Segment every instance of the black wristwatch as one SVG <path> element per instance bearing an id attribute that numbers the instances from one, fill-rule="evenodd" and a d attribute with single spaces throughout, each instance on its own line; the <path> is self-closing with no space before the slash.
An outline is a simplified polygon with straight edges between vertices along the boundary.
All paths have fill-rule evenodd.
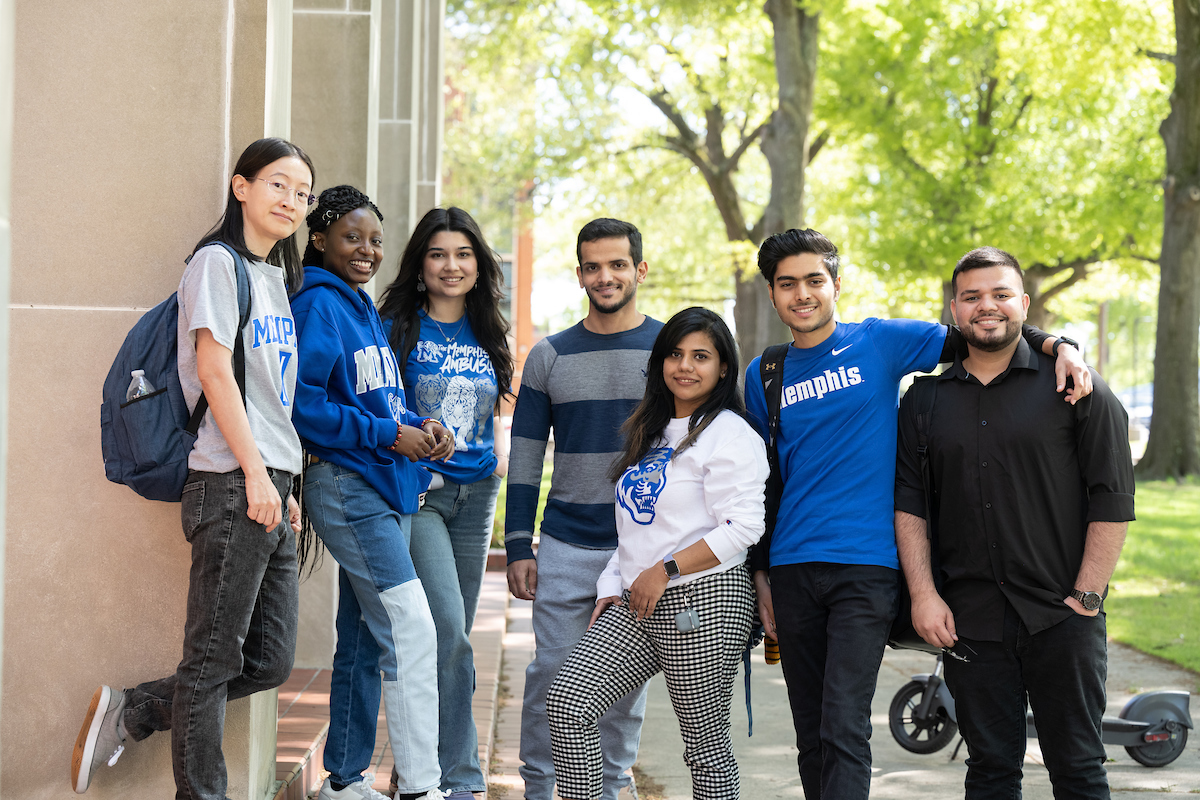
<path id="1" fill-rule="evenodd" d="M 664 568 L 669 579 L 670 580 L 674 580 L 680 577 L 680 570 L 674 558 L 674 553 L 666 557 L 663 562 Z"/>
<path id="2" fill-rule="evenodd" d="M 1085 592 L 1074 588 L 1069 595 L 1079 601 L 1085 610 L 1092 611 L 1099 609 L 1102 602 L 1102 596 L 1098 593 L 1091 591 Z"/>
<path id="3" fill-rule="evenodd" d="M 1068 344 L 1074 347 L 1077 351 L 1081 350 L 1079 343 L 1065 336 L 1058 336 L 1052 348 L 1052 356 L 1057 357 L 1060 345 L 1064 344 Z"/>

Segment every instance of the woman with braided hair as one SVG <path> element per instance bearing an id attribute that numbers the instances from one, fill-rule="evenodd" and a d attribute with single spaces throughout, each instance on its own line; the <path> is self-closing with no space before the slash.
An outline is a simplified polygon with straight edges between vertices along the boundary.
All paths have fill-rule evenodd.
<path id="1" fill-rule="evenodd" d="M 470 800 L 472 792 L 483 792 L 487 785 L 480 768 L 472 704 L 475 676 L 469 635 L 479 599 L 501 476 L 507 472 L 507 460 L 494 424 L 501 398 L 509 392 L 514 365 L 506 339 L 508 326 L 500 312 L 503 279 L 498 260 L 470 215 L 456 207 L 430 210 L 415 228 L 401 260 L 398 275 L 382 296 L 381 311 L 402 370 L 408 404 L 424 416 L 437 418 L 455 434 L 455 453 L 443 461 L 424 461 L 434 477 L 424 505 L 413 519 L 412 554 L 418 576 L 424 584 L 437 630 L 441 787 L 452 800 Z"/>
<path id="2" fill-rule="evenodd" d="M 414 463 L 423 458 L 445 458 L 454 452 L 454 438 L 436 420 L 425 420 L 406 409 L 400 375 L 376 309 L 362 287 L 376 272 L 382 260 L 382 215 L 366 195 L 347 185 L 322 191 L 317 208 L 307 218 L 311 236 L 304 257 L 304 287 L 292 297 L 300 361 L 292 419 L 307 453 L 302 496 L 305 515 L 314 532 L 339 563 L 340 602 L 337 617 L 337 642 L 330 695 L 330 724 L 323 761 L 330 774 L 319 792 L 319 800 L 385 800 L 373 787 L 374 776 L 364 772 L 371 763 L 381 694 L 400 783 L 394 798 L 439 798 L 436 632 L 428 603 L 408 550 L 409 526 L 429 474 Z"/>

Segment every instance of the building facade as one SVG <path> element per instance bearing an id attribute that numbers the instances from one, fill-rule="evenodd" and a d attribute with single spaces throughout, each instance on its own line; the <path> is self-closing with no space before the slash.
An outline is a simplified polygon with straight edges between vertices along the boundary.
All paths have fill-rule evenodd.
<path id="1" fill-rule="evenodd" d="M 386 257 L 377 285 L 390 281 L 407 235 L 421 214 L 439 202 L 444 0 L 107 0 L 0 0 L 0 316 L 0 378 L 7 377 L 0 404 L 0 478 L 6 493 L 0 504 L 4 586 L 0 699 L 0 799 L 73 798 L 68 778 L 72 746 L 91 693 L 100 682 L 126 687 L 173 670 L 180 656 L 190 551 L 180 532 L 179 505 L 147 501 L 105 480 L 99 441 L 100 387 L 117 348 L 139 315 L 175 290 L 190 248 L 221 217 L 231 166 L 247 143 L 266 135 L 290 138 L 313 156 L 317 189 L 347 182 L 368 191 L 385 215 Z M 273 691 L 229 704 L 226 739 L 231 798 L 259 800 L 274 789 L 276 697 Z M 136 800 L 174 796 L 167 735 L 130 746 L 118 766 L 97 778 L 87 796 Z M 332 655 L 335 584 L 330 558 L 303 586 L 298 666 L 328 666 Z"/>

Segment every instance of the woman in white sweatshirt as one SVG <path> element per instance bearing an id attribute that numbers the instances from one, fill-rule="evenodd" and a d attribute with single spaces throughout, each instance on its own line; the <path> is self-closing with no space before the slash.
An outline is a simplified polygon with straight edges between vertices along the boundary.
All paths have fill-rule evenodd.
<path id="1" fill-rule="evenodd" d="M 626 443 L 609 476 L 616 481 L 618 547 L 597 583 L 598 598 L 591 625 L 559 673 L 546 698 L 559 796 L 572 800 L 597 800 L 602 794 L 602 761 L 597 720 L 612 703 L 662 670 L 680 723 L 695 799 L 738 798 L 740 778 L 732 750 L 729 719 L 733 682 L 751 627 L 753 594 L 745 563 L 747 550 L 764 531 L 764 486 L 769 471 L 763 440 L 747 421 L 737 383 L 739 369 L 735 343 L 722 318 L 707 309 L 689 308 L 675 315 L 661 330 L 649 357 L 645 397 L 622 429 Z"/>

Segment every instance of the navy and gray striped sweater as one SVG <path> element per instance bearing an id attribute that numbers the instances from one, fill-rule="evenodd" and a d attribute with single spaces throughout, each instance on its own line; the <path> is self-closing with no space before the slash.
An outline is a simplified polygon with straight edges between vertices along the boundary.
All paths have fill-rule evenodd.
<path id="1" fill-rule="evenodd" d="M 539 341 L 531 350 L 525 363 L 513 421 L 506 508 L 505 539 L 508 563 L 533 557 L 532 542 L 545 451 L 552 428 L 555 442 L 554 469 L 541 533 L 577 546 L 600 549 L 617 547 L 614 486 L 606 474 L 623 445 L 619 429 L 643 397 L 649 353 L 663 323 L 648 317 L 637 328 L 614 334 L 598 334 L 588 331 L 582 323 Z"/>

